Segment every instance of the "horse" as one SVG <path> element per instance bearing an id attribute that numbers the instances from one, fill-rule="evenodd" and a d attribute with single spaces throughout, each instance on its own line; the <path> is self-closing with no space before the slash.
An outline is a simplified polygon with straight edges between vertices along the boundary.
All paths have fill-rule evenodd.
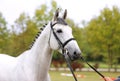
<path id="1" fill-rule="evenodd" d="M 65 21 L 67 14 L 67 10 L 65 10 L 62 17 L 59 17 L 59 9 L 57 9 L 54 16 L 53 15 L 53 19 L 46 25 L 45 26 L 41 32 L 42 33 L 38 33 L 37 36 L 36 41 L 35 39 L 34 43 L 31 48 L 27 50 L 18 56 L 17 57 L 13 57 L 8 55 L 2 54 L 0 54 L 0 81 L 50 81 L 50 77 L 48 72 L 50 67 L 52 56 L 54 54 L 52 54 L 54 50 L 58 50 L 61 54 L 63 49 L 67 49 L 67 50 L 69 53 L 69 57 L 73 60 L 77 59 L 81 55 L 81 51 L 78 45 L 76 40 L 74 38 L 72 34 L 72 29 Z"/>

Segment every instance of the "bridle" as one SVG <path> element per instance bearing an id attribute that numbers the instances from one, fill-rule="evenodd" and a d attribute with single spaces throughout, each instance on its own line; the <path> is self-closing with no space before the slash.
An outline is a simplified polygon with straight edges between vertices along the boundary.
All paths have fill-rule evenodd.
<path id="1" fill-rule="evenodd" d="M 62 55 L 63 55 L 70 70 L 73 76 L 75 81 L 78 81 L 75 75 L 70 63 L 69 54 L 68 50 L 64 48 L 70 41 L 75 40 L 75 38 L 71 38 L 66 41 L 63 43 L 61 41 L 58 37 L 53 28 L 53 26 L 54 26 L 59 23 L 57 22 L 53 24 L 51 23 L 53 22 L 50 22 L 51 32 L 52 30 L 53 34 L 55 37 L 59 45 L 62 50 Z M 85 62 L 86 62 L 89 67 L 90 67 L 104 79 L 104 81 L 108 81 L 104 78 L 106 77 L 98 71 L 92 66 L 81 56 L 80 55 L 80 59 L 81 59 Z M 49 40 L 50 42 L 50 39 Z"/>
<path id="2" fill-rule="evenodd" d="M 65 49 L 64 48 L 70 41 L 75 40 L 75 38 L 71 38 L 67 40 L 63 43 L 62 42 L 58 37 L 53 28 L 57 23 L 58 25 L 58 22 L 57 22 L 53 24 L 51 23 L 53 22 L 50 22 L 51 32 L 52 30 L 53 34 L 57 41 L 59 45 L 59 47 L 62 51 L 62 53 L 63 53 Z"/>
<path id="3" fill-rule="evenodd" d="M 53 25 L 54 27 L 57 23 L 57 22 L 53 24 L 52 23 L 51 21 L 50 26 L 52 31 L 54 36 L 55 36 L 56 39 L 62 51 L 62 55 L 63 55 L 69 68 L 72 73 L 75 80 L 76 81 L 77 81 L 77 79 L 70 64 L 70 59 L 69 61 L 68 56 L 70 58 L 68 54 L 68 53 L 67 49 L 63 48 L 71 41 L 76 39 L 75 38 L 71 38 L 66 41 L 63 43 L 61 41 L 58 37 L 53 28 Z"/>

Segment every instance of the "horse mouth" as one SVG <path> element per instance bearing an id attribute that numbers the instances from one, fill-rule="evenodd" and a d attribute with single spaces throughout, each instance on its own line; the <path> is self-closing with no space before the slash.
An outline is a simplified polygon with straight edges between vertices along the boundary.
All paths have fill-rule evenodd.
<path id="1" fill-rule="evenodd" d="M 71 61 L 74 61 L 79 59 L 80 57 L 80 55 L 75 54 L 77 55 L 70 55 L 68 52 L 68 56 Z"/>

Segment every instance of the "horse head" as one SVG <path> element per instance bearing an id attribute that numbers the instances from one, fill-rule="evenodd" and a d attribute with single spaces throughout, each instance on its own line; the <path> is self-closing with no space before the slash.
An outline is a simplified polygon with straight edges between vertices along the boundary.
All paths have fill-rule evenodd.
<path id="1" fill-rule="evenodd" d="M 59 51 L 61 54 L 63 50 L 67 49 L 70 59 L 73 60 L 78 59 L 80 57 L 81 53 L 80 49 L 77 43 L 72 34 L 72 29 L 65 21 L 67 15 L 67 11 L 66 9 L 62 17 L 59 17 L 59 9 L 57 9 L 52 21 L 51 22 L 50 24 L 51 28 L 51 34 L 50 41 L 50 45 L 53 50 L 59 50 Z"/>

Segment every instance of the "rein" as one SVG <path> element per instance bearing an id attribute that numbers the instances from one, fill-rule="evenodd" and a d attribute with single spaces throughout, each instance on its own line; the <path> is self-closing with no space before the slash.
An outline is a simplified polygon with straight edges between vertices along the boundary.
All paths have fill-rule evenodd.
<path id="1" fill-rule="evenodd" d="M 71 66 L 70 62 L 71 62 L 69 58 L 68 59 L 69 55 L 68 53 L 70 53 L 66 50 L 64 50 L 63 55 L 65 58 L 67 64 L 73 76 L 75 81 L 78 81 Z M 106 77 L 98 71 L 96 70 L 98 69 L 96 69 L 91 65 L 81 56 L 81 58 L 85 63 L 86 61 L 86 64 L 90 67 L 99 75 L 105 80 L 103 81 L 108 81 L 104 78 Z"/>
<path id="2" fill-rule="evenodd" d="M 71 61 L 69 57 L 69 53 L 66 48 L 65 50 L 64 48 L 70 41 L 75 40 L 75 38 L 71 38 L 66 41 L 67 42 L 62 43 L 60 39 L 58 37 L 53 28 L 53 26 L 54 26 L 59 22 L 57 22 L 53 24 L 52 23 L 51 21 L 50 26 L 52 31 L 55 37 L 58 42 L 58 45 L 59 43 L 61 50 L 62 48 L 62 55 L 63 55 L 68 66 L 73 76 L 75 81 L 78 81 L 75 75 L 70 63 Z M 90 67 L 104 79 L 104 81 L 108 81 L 104 78 L 106 77 L 98 71 L 92 66 L 81 56 L 80 55 L 80 59 L 81 59 L 85 62 L 86 62 L 89 67 Z"/>
<path id="3" fill-rule="evenodd" d="M 97 75 L 99 75 L 105 80 L 103 81 L 108 81 L 104 78 L 106 77 L 98 71 L 96 70 L 98 69 L 96 69 L 91 65 L 81 56 L 81 58 L 85 63 L 86 61 L 86 64 L 90 67 L 97 73 L 99 74 Z"/>
<path id="4" fill-rule="evenodd" d="M 71 61 L 69 58 L 68 51 L 66 49 L 63 54 L 63 55 L 68 66 L 73 76 L 75 81 L 78 81 L 75 75 L 70 63 Z"/>

